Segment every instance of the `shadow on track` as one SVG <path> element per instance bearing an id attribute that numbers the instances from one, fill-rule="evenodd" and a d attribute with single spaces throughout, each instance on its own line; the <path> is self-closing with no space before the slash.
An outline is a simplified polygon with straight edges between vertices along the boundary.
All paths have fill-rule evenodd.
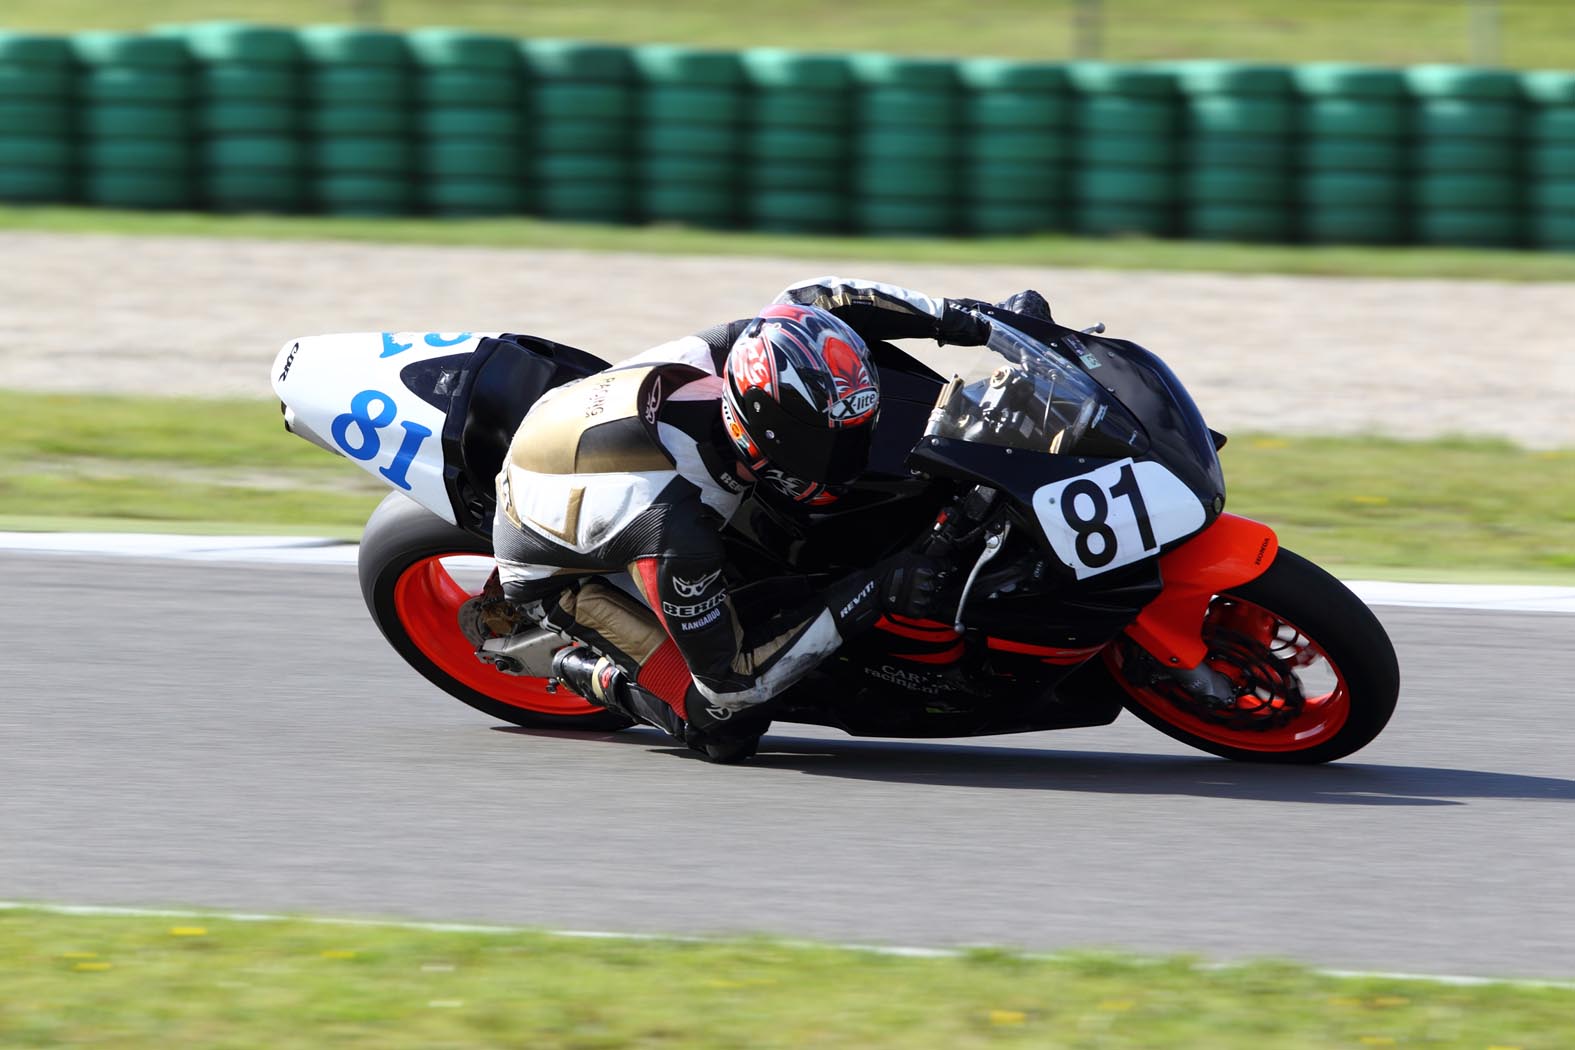
<path id="1" fill-rule="evenodd" d="M 1510 799 L 1575 801 L 1575 780 L 1488 771 L 1348 762 L 1317 766 L 1260 766 L 1204 757 L 940 744 L 924 741 L 875 741 L 855 738 L 827 740 L 767 735 L 760 754 L 743 766 L 717 770 L 719 776 L 782 771 L 875 782 L 935 786 L 1112 794 L 1172 795 L 1334 805 L 1381 806 L 1455 806 L 1472 799 Z M 702 760 L 651 730 L 601 735 L 501 727 L 497 731 L 521 735 L 634 746 L 688 760 Z"/>

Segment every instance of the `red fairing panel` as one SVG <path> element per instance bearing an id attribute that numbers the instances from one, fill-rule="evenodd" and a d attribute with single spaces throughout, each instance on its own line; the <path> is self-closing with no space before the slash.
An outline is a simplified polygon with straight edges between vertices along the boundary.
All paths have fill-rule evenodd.
<path id="1" fill-rule="evenodd" d="M 1278 551 L 1278 538 L 1268 526 L 1236 515 L 1222 514 L 1210 527 L 1159 559 L 1164 589 L 1125 630 L 1144 650 L 1168 665 L 1195 668 L 1207 653 L 1201 637 L 1201 626 L 1212 596 L 1256 578 L 1270 566 Z"/>

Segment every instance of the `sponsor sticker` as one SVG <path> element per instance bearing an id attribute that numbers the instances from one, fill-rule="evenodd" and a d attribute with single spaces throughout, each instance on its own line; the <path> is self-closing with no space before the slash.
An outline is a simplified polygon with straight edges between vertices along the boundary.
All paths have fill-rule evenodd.
<path id="1" fill-rule="evenodd" d="M 942 691 L 940 684 L 923 675 L 886 664 L 878 668 L 869 666 L 863 668 L 864 674 L 879 680 L 904 687 L 905 689 L 927 695 L 939 695 Z"/>
<path id="2" fill-rule="evenodd" d="M 281 372 L 278 377 L 278 381 L 282 383 L 286 380 L 291 370 L 292 366 L 300 347 L 298 340 L 293 345 L 289 354 L 286 359 Z"/>

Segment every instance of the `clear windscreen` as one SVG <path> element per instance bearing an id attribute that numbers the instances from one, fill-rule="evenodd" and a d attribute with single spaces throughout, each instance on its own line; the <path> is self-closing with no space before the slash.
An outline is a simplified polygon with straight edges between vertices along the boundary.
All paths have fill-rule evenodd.
<path id="1" fill-rule="evenodd" d="M 1109 458 L 1143 454 L 1148 448 L 1148 435 L 1128 410 L 1082 369 L 1049 346 L 992 318 L 992 332 L 987 348 L 999 355 L 998 365 L 989 377 L 967 384 L 956 376 L 943 388 L 931 415 L 925 435 L 1046 453 Z"/>

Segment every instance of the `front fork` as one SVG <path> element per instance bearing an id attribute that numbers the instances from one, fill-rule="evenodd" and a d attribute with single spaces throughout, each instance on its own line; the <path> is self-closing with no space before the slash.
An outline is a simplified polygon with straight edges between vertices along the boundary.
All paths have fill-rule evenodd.
<path id="1" fill-rule="evenodd" d="M 1236 515 L 1222 514 L 1206 529 L 1159 559 L 1163 588 L 1126 629 L 1126 633 L 1163 667 L 1186 670 L 1199 668 L 1208 651 L 1202 639 L 1202 625 L 1211 599 L 1217 594 L 1255 579 L 1268 569 L 1278 551 L 1278 539 L 1268 526 Z"/>

